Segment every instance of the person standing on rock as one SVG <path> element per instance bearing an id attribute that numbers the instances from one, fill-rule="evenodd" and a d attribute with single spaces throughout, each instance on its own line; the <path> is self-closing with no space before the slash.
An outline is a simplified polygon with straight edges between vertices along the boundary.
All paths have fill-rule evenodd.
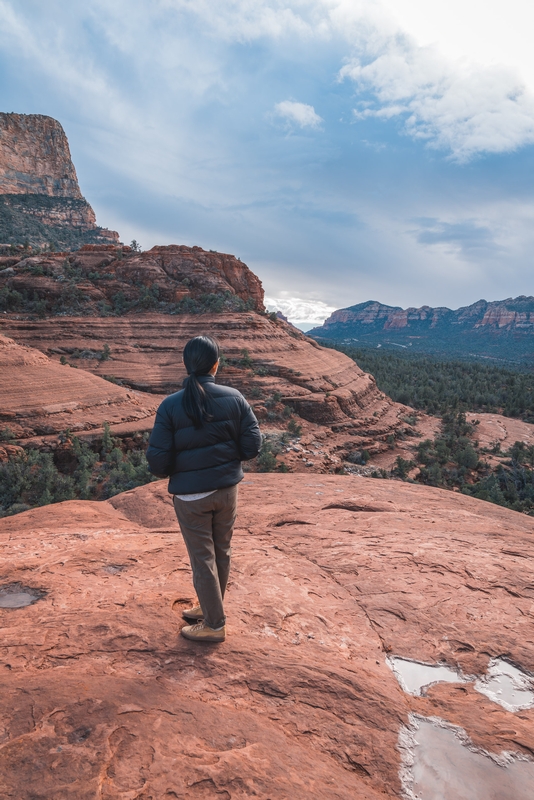
<path id="1" fill-rule="evenodd" d="M 183 612 L 183 618 L 192 623 L 182 628 L 181 633 L 187 639 L 206 642 L 223 642 L 226 634 L 223 602 L 230 566 L 231 542 L 237 507 L 237 484 L 244 478 L 241 462 L 256 457 L 261 449 L 261 436 L 257 420 L 245 398 L 235 389 L 214 384 L 219 364 L 219 346 L 209 336 L 197 336 L 187 343 L 183 352 L 183 359 L 188 375 L 182 390 L 166 398 L 159 407 L 146 456 L 152 473 L 169 478 L 169 492 L 173 494 L 174 507 L 190 559 L 194 585 L 200 605 Z"/>

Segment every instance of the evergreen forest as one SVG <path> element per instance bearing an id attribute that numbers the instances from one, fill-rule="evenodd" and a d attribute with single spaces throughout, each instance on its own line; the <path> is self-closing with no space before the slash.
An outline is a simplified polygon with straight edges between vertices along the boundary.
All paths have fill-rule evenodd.
<path id="1" fill-rule="evenodd" d="M 446 360 L 431 356 L 386 350 L 378 348 L 357 348 L 340 345 L 333 345 L 322 341 L 321 345 L 332 347 L 348 355 L 365 371 L 373 375 L 379 388 L 394 400 L 430 414 L 441 416 L 451 410 L 459 410 L 501 414 L 534 423 L 534 371 L 530 370 L 466 360 Z"/>
<path id="2" fill-rule="evenodd" d="M 441 431 L 434 440 L 426 439 L 418 443 L 412 461 L 399 457 L 391 473 L 381 470 L 372 472 L 373 477 L 394 477 L 458 491 L 524 513 L 534 516 L 534 446 L 518 441 L 506 452 L 502 452 L 498 442 L 488 451 L 479 446 L 476 433 L 476 423 L 466 421 L 465 412 L 498 413 L 534 424 L 534 372 L 464 360 L 447 361 L 439 358 L 408 353 L 398 353 L 380 349 L 356 348 L 336 345 L 333 347 L 352 357 L 361 368 L 375 377 L 378 387 L 395 401 L 442 418 Z"/>
<path id="3" fill-rule="evenodd" d="M 74 499 L 105 499 L 157 479 L 150 473 L 145 453 L 149 435 L 143 435 L 132 449 L 123 449 L 120 440 L 111 436 L 109 425 L 105 423 L 103 437 L 98 447 L 93 447 L 67 432 L 62 437 L 62 447 L 54 453 L 31 448 L 11 455 L 7 461 L 0 464 L 0 517 L 16 514 L 34 507 Z M 10 440 L 4 428 L 3 441 Z"/>

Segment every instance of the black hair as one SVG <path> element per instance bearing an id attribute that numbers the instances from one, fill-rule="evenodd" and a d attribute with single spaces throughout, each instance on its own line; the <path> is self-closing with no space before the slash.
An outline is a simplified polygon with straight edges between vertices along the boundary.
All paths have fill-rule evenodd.
<path id="1" fill-rule="evenodd" d="M 207 375 L 219 359 L 219 347 L 216 341 L 208 336 L 197 336 L 187 342 L 183 352 L 183 359 L 188 375 L 184 385 L 183 407 L 187 415 L 192 421 L 196 428 L 202 428 L 205 421 L 212 419 L 208 407 L 209 400 L 201 383 L 197 380 L 198 376 Z"/>

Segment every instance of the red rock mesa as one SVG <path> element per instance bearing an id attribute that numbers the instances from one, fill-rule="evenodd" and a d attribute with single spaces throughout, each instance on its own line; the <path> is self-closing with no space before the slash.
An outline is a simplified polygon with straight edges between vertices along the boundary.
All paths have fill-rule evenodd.
<path id="1" fill-rule="evenodd" d="M 56 249 L 74 249 L 87 242 L 119 242 L 118 233 L 97 226 L 94 211 L 81 194 L 75 169 L 71 159 L 67 138 L 59 122 L 47 116 L 0 113 L 0 243 L 16 245 L 26 242 L 40 246 L 53 244 Z"/>

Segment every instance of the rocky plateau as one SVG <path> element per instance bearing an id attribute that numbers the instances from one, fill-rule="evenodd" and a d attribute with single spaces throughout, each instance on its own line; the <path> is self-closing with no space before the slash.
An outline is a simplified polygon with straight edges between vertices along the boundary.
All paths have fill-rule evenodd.
<path id="1" fill-rule="evenodd" d="M 222 645 L 199 645 L 180 638 L 181 611 L 194 600 L 187 556 L 163 480 L 101 502 L 71 501 L 36 509 L 0 521 L 0 663 L 3 697 L 0 713 L 0 795 L 21 800 L 162 800 L 166 798 L 312 798 L 377 800 L 385 798 L 529 800 L 534 794 L 534 696 L 530 677 L 534 672 L 533 519 L 489 504 L 433 488 L 347 476 L 251 474 L 241 483 L 232 575 L 226 602 L 229 634 Z M 496 658 L 523 671 L 526 701 L 512 711 L 481 685 Z M 398 656 L 412 664 L 447 666 L 457 677 L 424 679 L 421 691 L 405 691 L 392 668 Z"/>

